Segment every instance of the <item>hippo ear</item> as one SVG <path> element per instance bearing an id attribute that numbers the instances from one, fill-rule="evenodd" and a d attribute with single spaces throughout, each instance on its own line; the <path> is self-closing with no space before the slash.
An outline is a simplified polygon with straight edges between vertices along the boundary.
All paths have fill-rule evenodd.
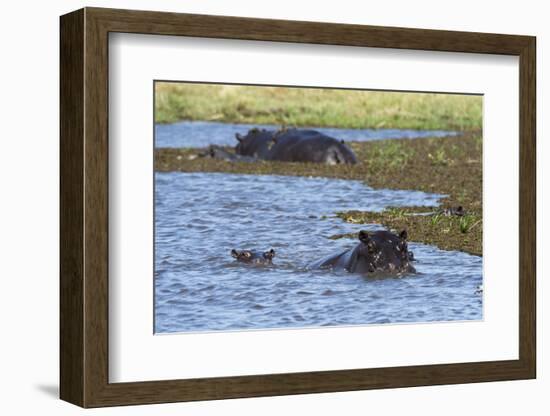
<path id="1" fill-rule="evenodd" d="M 362 230 L 360 231 L 359 232 L 358 237 L 360 241 L 366 244 L 367 243 L 370 241 L 370 236 L 369 236 L 367 231 Z"/>
<path id="2" fill-rule="evenodd" d="M 231 252 L 231 256 L 235 258 L 238 258 L 239 257 L 239 253 L 234 249 L 232 249 Z"/>
<path id="3" fill-rule="evenodd" d="M 243 141 L 244 137 L 238 133 L 236 133 L 235 136 L 238 141 L 241 142 Z"/>
<path id="4" fill-rule="evenodd" d="M 340 141 L 341 144 L 345 144 L 345 142 L 343 139 L 341 140 Z"/>
<path id="5" fill-rule="evenodd" d="M 268 250 L 270 251 L 264 252 L 264 258 L 268 259 L 272 259 L 275 255 L 275 251 L 272 249 Z"/>
<path id="6" fill-rule="evenodd" d="M 399 237 L 403 240 L 407 240 L 408 236 L 407 230 L 402 230 L 400 234 L 399 233 Z"/>

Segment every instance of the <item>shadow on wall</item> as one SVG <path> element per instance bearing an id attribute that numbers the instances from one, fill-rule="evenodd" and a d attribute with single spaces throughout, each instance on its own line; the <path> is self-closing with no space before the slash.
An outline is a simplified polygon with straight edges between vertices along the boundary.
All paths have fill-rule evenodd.
<path id="1" fill-rule="evenodd" d="M 59 389 L 58 385 L 49 385 L 41 384 L 35 386 L 36 390 L 37 390 L 46 395 L 56 399 L 59 398 Z"/>

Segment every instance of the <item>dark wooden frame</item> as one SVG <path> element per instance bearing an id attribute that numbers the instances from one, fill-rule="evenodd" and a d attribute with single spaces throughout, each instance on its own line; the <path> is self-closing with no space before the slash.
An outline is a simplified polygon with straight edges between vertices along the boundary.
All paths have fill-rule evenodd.
<path id="1" fill-rule="evenodd" d="M 341 391 L 536 378 L 535 278 L 536 250 L 535 114 L 536 96 L 535 81 L 536 42 L 534 37 L 522 36 L 336 24 L 92 8 L 85 8 L 63 16 L 60 20 L 61 109 L 60 250 L 60 395 L 63 400 L 85 407 L 90 407 Z M 510 55 L 519 56 L 520 74 L 520 125 L 519 138 L 520 170 L 519 331 L 519 360 L 332 371 L 125 383 L 108 383 L 108 36 L 109 32 L 117 32 L 306 43 Z"/>

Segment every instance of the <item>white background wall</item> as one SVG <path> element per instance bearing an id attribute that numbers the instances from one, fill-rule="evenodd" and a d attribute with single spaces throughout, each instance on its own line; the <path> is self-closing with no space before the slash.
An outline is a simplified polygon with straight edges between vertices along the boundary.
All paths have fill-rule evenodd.
<path id="1" fill-rule="evenodd" d="M 538 311 L 539 355 L 537 380 L 403 389 L 160 405 L 87 411 L 88 414 L 176 414 L 180 415 L 313 413 L 317 415 L 370 413 L 427 415 L 516 414 L 543 415 L 549 412 L 550 365 L 544 350 L 549 333 L 542 328 L 549 313 L 543 302 L 550 299 L 544 280 L 548 268 L 543 235 L 549 236 L 549 222 L 543 218 L 543 211 L 549 209 L 548 192 L 542 193 L 549 170 L 542 166 L 550 157 L 542 126 L 546 102 L 550 100 L 545 63 L 550 55 L 550 29 L 545 1 L 527 0 L 519 2 L 463 0 L 459 2 L 427 1 L 317 1 L 279 0 L 270 2 L 234 0 L 224 2 L 212 0 L 175 1 L 161 0 L 91 1 L 87 2 L 62 0 L 37 2 L 21 1 L 3 3 L 1 12 L 0 113 L 2 122 L 0 159 L 2 199 L 0 206 L 1 281 L 0 318 L 2 332 L 0 346 L 0 408 L 3 414 L 76 414 L 84 411 L 58 400 L 58 119 L 59 56 L 58 16 L 84 6 L 96 6 L 302 20 L 537 35 L 538 46 L 538 214 Z"/>

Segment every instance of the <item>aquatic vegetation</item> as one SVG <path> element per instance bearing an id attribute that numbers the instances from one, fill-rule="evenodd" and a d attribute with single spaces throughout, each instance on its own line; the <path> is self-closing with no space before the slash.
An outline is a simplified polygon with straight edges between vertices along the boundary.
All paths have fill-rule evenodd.
<path id="1" fill-rule="evenodd" d="M 437 225 L 442 217 L 442 215 L 441 213 L 437 213 L 431 216 L 431 221 L 430 221 L 432 226 L 433 226 Z"/>
<path id="2" fill-rule="evenodd" d="M 466 215 L 462 217 L 461 217 L 459 222 L 459 226 L 460 230 L 462 233 L 466 233 L 470 232 L 470 230 L 481 222 L 481 219 L 478 219 L 476 216 L 472 215 Z"/>
<path id="3" fill-rule="evenodd" d="M 451 159 L 447 157 L 445 150 L 442 148 L 436 150 L 433 154 L 431 153 L 428 154 L 428 158 L 430 159 L 432 165 L 437 166 L 446 166 L 452 163 Z"/>
<path id="4" fill-rule="evenodd" d="M 401 218 L 405 215 L 406 211 L 404 208 L 392 207 L 391 207 L 386 210 L 387 214 L 395 218 Z"/>
<path id="5" fill-rule="evenodd" d="M 389 168 L 405 169 L 407 167 L 408 163 L 414 156 L 414 150 L 408 146 L 405 140 L 387 140 L 377 143 L 377 146 L 373 146 L 367 161 L 371 169 L 379 170 Z"/>
<path id="6" fill-rule="evenodd" d="M 460 203 L 463 204 L 465 200 L 467 195 L 467 191 L 464 189 L 460 189 L 462 190 L 459 190 L 456 196 L 456 200 Z"/>

